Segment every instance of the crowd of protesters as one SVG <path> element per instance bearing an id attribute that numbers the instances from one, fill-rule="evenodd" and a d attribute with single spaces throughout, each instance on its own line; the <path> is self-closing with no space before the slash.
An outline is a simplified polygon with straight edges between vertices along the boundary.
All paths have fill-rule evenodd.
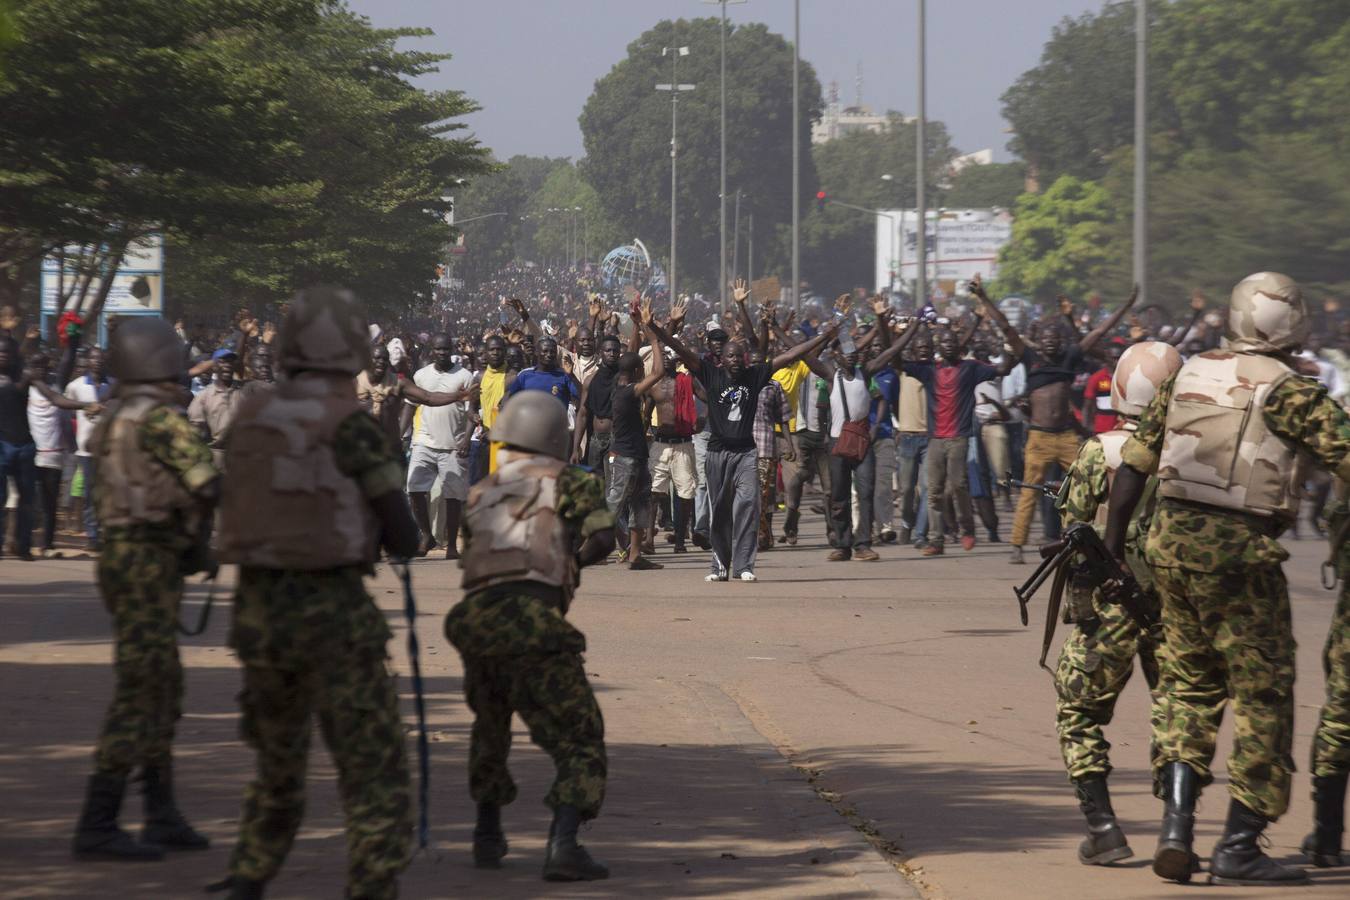
<path id="1" fill-rule="evenodd" d="M 1188 316 L 1174 322 L 1157 307 L 1135 310 L 1132 297 L 1108 314 L 1096 298 L 1077 306 L 1064 297 L 1051 308 L 980 301 L 980 285 L 940 309 L 898 297 L 844 295 L 831 306 L 812 299 L 798 314 L 737 284 L 726 314 L 701 294 L 671 303 L 630 289 L 605 291 L 595 270 L 511 264 L 472 291 L 451 293 L 424 317 L 371 326 L 373 366 L 357 378 L 357 395 L 406 454 L 408 494 L 423 537 L 418 551 L 456 557 L 461 503 L 496 461 L 491 428 L 503 399 L 522 390 L 547 391 L 568 411 L 574 459 L 604 474 L 623 537 L 617 556 L 634 570 L 658 569 L 658 546 L 680 553 L 711 550 L 708 580 L 755 580 L 757 554 L 797 543 L 803 511 L 823 517 L 831 561 L 873 561 L 885 545 L 909 546 L 928 557 L 1001 539 L 999 514 L 1012 512 L 1010 561 L 1020 562 L 1038 512 L 1044 537 L 1056 537 L 1059 523 L 1046 498 L 1028 486 L 1057 481 L 1086 436 L 1116 427 L 1109 400 L 1113 363 L 1131 342 L 1161 338 L 1188 355 L 1218 346 L 1221 321 L 1195 296 Z M 0 332 L 0 549 L 23 559 L 98 548 L 88 437 L 111 388 L 98 346 L 68 339 L 48 342 L 9 313 Z M 273 325 L 241 309 L 226 330 L 176 323 L 193 368 L 188 414 L 221 460 L 239 398 L 271 386 Z M 1350 362 L 1338 329 L 1329 328 L 1304 351 L 1310 368 L 1338 400 L 1350 393 Z M 1325 481 L 1311 482 L 1310 527 L 1320 531 Z M 61 516 L 72 539 L 56 545 Z M 804 499 L 813 482 L 820 499 Z"/>

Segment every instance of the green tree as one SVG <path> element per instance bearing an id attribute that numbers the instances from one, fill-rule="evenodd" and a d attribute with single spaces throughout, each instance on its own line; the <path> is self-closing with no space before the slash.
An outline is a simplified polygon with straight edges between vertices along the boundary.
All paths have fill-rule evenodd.
<path id="1" fill-rule="evenodd" d="M 573 244 L 573 252 L 577 259 L 584 259 L 589 247 L 589 259 L 595 261 L 610 249 L 626 240 L 622 232 L 608 217 L 594 188 L 582 178 L 577 167 L 569 163 L 554 169 L 530 201 L 531 215 L 536 226 L 532 238 L 532 246 L 540 260 L 567 258 L 569 242 Z"/>
<path id="2" fill-rule="evenodd" d="M 13 4 L 19 39 L 5 52 L 6 79 L 0 87 L 0 274 L 8 290 L 18 290 L 15 274 L 30 271 L 29 261 L 60 245 L 82 246 L 86 271 L 107 273 L 128 241 L 155 229 L 184 233 L 222 232 L 249 223 L 278 221 L 292 204 L 302 203 L 319 188 L 293 172 L 297 150 L 285 100 L 272 70 L 251 57 L 251 48 L 259 36 L 293 31 L 317 19 L 314 0 L 19 0 Z"/>
<path id="3" fill-rule="evenodd" d="M 1116 217 L 1109 193 L 1097 183 L 1064 174 L 1042 193 L 1021 195 L 1015 206 L 1011 239 L 999 256 L 999 274 L 995 290 L 1000 293 L 1021 293 L 1048 302 L 1061 293 L 1074 297 L 1084 296 L 1099 285 L 1112 258 L 1107 238 Z"/>
<path id="4" fill-rule="evenodd" d="M 698 85 L 679 100 L 679 181 L 680 271 L 696 285 L 715 288 L 719 264 L 719 19 L 661 21 L 629 45 L 627 56 L 597 83 L 579 119 L 587 153 L 580 170 L 598 194 L 605 211 L 627 237 L 638 236 L 662 257 L 669 255 L 671 95 L 654 91 L 654 85 L 671 81 L 671 58 L 662 56 L 662 47 L 688 46 L 691 54 L 679 58 L 678 81 Z M 727 182 L 729 195 L 739 189 L 756 216 L 757 258 L 769 259 L 763 239 L 791 220 L 791 193 L 783 188 L 791 183 L 792 48 L 785 39 L 757 23 L 729 28 L 727 39 Z M 803 149 L 801 181 L 804 208 L 815 191 L 816 177 L 810 154 L 810 126 L 822 109 L 820 85 L 810 64 L 801 63 L 801 127 L 797 139 Z"/>
<path id="5" fill-rule="evenodd" d="M 1023 74 L 1002 96 L 1003 114 L 1015 133 L 1008 147 L 1028 163 L 1034 175 L 1047 185 L 1064 173 L 1083 178 L 1099 178 L 1105 173 L 1111 152 L 1133 140 L 1134 31 L 1135 5 L 1132 1 L 1109 3 L 1098 13 L 1063 19 L 1046 44 L 1039 65 Z M 1157 19 L 1159 4 L 1151 4 L 1153 18 Z"/>
<path id="6" fill-rule="evenodd" d="M 993 163 L 982 165 L 968 165 L 952 177 L 949 187 L 942 194 L 942 205 L 953 208 L 973 208 L 994 207 L 1011 208 L 1025 190 L 1026 180 L 1026 165 L 1019 163 Z"/>
<path id="7" fill-rule="evenodd" d="M 517 155 L 498 165 L 491 172 L 470 180 L 467 186 L 456 189 L 456 216 L 458 220 L 488 216 L 463 226 L 465 254 L 456 261 L 455 274 L 472 285 L 488 279 L 504 265 L 514 259 L 530 259 L 534 257 L 532 238 L 539 221 L 531 218 L 532 200 L 555 170 L 570 165 L 566 159 Z"/>
<path id="8" fill-rule="evenodd" d="M 486 153 L 471 139 L 452 136 L 462 125 L 452 121 L 477 107 L 457 92 L 428 92 L 410 83 L 447 57 L 397 49 L 398 40 L 430 34 L 420 29 L 375 29 L 363 18 L 342 9 L 330 9 L 300 34 L 281 41 L 261 40 L 253 49 L 280 81 L 297 128 L 300 152 L 290 168 L 320 189 L 304 203 L 290 207 L 280 227 L 255 226 L 245 232 L 190 241 L 173 257 L 175 297 L 189 305 L 211 304 L 223 295 L 257 304 L 281 299 L 303 285 L 329 281 L 350 286 L 377 312 L 399 312 L 429 297 L 435 268 L 452 233 L 443 219 L 450 206 L 442 198 L 458 178 L 488 169 Z"/>
<path id="9" fill-rule="evenodd" d="M 854 132 L 813 147 L 813 155 L 821 189 L 828 195 L 823 212 L 814 201 L 803 206 L 802 241 L 802 276 L 818 290 L 830 296 L 860 286 L 871 288 L 875 279 L 876 228 L 874 216 L 840 205 L 836 201 L 870 209 L 914 208 L 916 191 L 916 126 L 894 114 L 885 133 Z M 926 129 L 928 169 L 926 184 L 928 202 L 934 206 L 942 204 L 938 185 L 956 153 L 941 122 L 929 122 Z"/>

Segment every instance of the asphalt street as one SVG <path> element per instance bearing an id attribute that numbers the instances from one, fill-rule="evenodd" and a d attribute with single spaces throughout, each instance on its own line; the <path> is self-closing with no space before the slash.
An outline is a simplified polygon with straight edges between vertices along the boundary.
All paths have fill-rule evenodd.
<path id="1" fill-rule="evenodd" d="M 473 808 L 465 784 L 469 714 L 462 697 L 459 659 L 442 635 L 442 615 L 460 597 L 456 564 L 429 558 L 413 565 L 431 732 L 430 846 L 416 856 L 403 881 L 404 897 L 671 896 L 1018 898 L 1192 897 L 1197 889 L 1163 884 L 1147 868 L 1161 805 L 1148 793 L 1146 692 L 1141 676 L 1131 680 L 1111 729 L 1116 807 L 1137 856 L 1111 869 L 1082 867 L 1074 855 L 1083 825 L 1054 740 L 1052 679 L 1036 666 L 1042 622 L 1020 626 L 1011 587 L 1031 570 L 1008 565 L 1003 544 L 922 560 L 913 549 L 883 548 L 880 563 L 828 563 L 818 521 L 797 546 L 763 555 L 757 584 L 706 584 L 706 554 L 657 554 L 666 571 L 635 573 L 614 565 L 587 571 L 571 616 L 589 639 L 587 665 L 605 716 L 612 776 L 605 812 L 581 837 L 614 872 L 609 882 L 552 886 L 538 880 L 549 816 L 541 802 L 552 768 L 518 723 L 512 763 L 522 794 L 504 815 L 512 850 L 501 872 L 478 872 L 469 861 Z M 191 897 L 225 873 L 241 793 L 254 761 L 237 736 L 238 666 L 224 645 L 230 610 L 223 597 L 205 634 L 182 642 L 188 694 L 175 748 L 182 808 L 213 841 L 211 850 L 141 865 L 72 863 L 67 852 L 94 740 L 112 685 L 110 628 L 87 560 L 3 561 L 0 573 L 0 897 Z M 340 897 L 345 849 L 333 767 L 315 737 L 306 824 L 269 897 Z M 1296 636 L 1299 642 L 1295 757 L 1305 768 L 1322 688 L 1320 653 L 1335 596 L 1317 582 L 1323 542 L 1290 541 Z M 391 572 L 383 566 L 369 587 L 395 628 L 392 665 L 399 671 L 410 757 L 415 748 L 401 593 Z M 1292 810 L 1270 830 L 1272 855 L 1292 861 L 1310 817 L 1308 776 L 1297 774 Z M 1220 758 L 1216 783 L 1200 800 L 1197 849 L 1206 856 L 1219 832 L 1227 803 Z M 1315 885 L 1295 892 L 1302 899 L 1350 896 L 1350 869 L 1314 872 Z M 1267 891 L 1205 887 L 1205 897 L 1258 897 Z M 184 611 L 194 618 L 207 591 L 193 585 Z M 123 822 L 137 823 L 140 797 L 128 797 Z"/>

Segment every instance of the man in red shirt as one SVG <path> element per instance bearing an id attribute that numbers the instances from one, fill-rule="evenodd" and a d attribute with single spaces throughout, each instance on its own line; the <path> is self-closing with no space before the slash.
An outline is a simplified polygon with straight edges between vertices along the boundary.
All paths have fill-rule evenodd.
<path id="1" fill-rule="evenodd" d="M 1113 338 L 1106 348 L 1106 362 L 1102 367 L 1090 375 L 1085 386 L 1081 419 L 1093 435 L 1117 429 L 1118 418 L 1111 406 L 1111 388 L 1114 369 L 1127 343 L 1121 338 Z"/>

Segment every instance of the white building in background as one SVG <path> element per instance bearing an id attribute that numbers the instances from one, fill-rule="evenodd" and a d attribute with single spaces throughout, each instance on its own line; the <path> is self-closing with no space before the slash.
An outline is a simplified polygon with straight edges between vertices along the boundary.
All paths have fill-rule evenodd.
<path id="1" fill-rule="evenodd" d="M 857 132 L 884 133 L 890 129 L 893 118 L 905 123 L 916 121 L 913 117 L 902 117 L 893 112 L 878 114 L 861 101 L 862 85 L 861 64 L 859 64 L 855 103 L 850 106 L 843 106 L 840 100 L 838 82 L 830 82 L 826 105 L 820 120 L 812 124 L 812 144 L 817 145 Z"/>
<path id="2" fill-rule="evenodd" d="M 958 156 L 952 162 L 949 168 L 949 175 L 954 175 L 970 165 L 988 165 L 994 163 L 993 149 L 986 148 Z"/>

